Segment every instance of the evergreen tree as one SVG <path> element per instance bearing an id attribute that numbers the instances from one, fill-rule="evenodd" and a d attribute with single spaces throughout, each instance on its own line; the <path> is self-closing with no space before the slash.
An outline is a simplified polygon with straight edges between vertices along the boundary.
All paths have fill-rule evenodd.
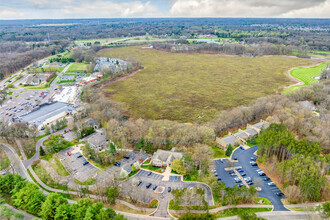
<path id="1" fill-rule="evenodd" d="M 229 157 L 232 153 L 233 149 L 234 150 L 232 146 L 230 145 L 232 144 L 229 144 L 225 153 L 225 155 Z"/>
<path id="2" fill-rule="evenodd" d="M 44 156 L 45 154 L 45 152 L 42 146 L 40 146 L 40 156 Z"/>

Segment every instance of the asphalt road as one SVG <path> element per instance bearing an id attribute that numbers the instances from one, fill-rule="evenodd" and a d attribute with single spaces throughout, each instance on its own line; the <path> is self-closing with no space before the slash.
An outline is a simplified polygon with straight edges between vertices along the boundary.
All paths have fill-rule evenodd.
<path id="1" fill-rule="evenodd" d="M 14 168 L 15 172 L 22 176 L 24 178 L 31 182 L 33 182 L 33 181 L 25 168 L 22 162 L 19 158 L 16 152 L 10 147 L 5 144 L 1 143 L 0 142 L 0 147 L 3 148 L 7 155 L 10 161 L 13 168 Z"/>
<path id="2" fill-rule="evenodd" d="M 246 150 L 238 149 L 234 152 L 232 158 L 237 158 L 237 162 L 234 166 L 241 166 L 245 174 L 247 175 L 243 177 L 251 177 L 254 183 L 257 179 L 261 179 L 260 184 L 261 189 L 258 193 L 260 197 L 264 197 L 270 200 L 274 207 L 273 211 L 290 211 L 286 209 L 281 201 L 281 197 L 278 196 L 274 193 L 280 192 L 277 186 L 269 186 L 267 183 L 271 182 L 262 180 L 267 176 L 259 176 L 256 170 L 261 168 L 257 166 L 250 166 L 250 158 L 254 156 L 255 151 L 257 150 L 258 146 L 254 146 Z M 227 186 L 231 187 L 237 184 L 234 181 L 234 177 L 230 176 L 224 169 L 226 166 L 226 162 L 222 163 L 219 161 L 215 161 L 217 171 L 219 175 L 225 183 Z"/>

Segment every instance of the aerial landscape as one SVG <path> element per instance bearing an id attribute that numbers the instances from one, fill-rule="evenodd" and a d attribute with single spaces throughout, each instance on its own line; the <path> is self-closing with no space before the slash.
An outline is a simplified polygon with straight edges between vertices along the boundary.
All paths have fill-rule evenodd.
<path id="1" fill-rule="evenodd" d="M 55 2 L 44 0 L 22 0 L 4 1 L 0 2 L 0 219 L 95 220 L 145 219 L 149 220 L 172 219 L 235 219 L 250 220 L 273 219 L 330 219 L 330 0 L 286 0 L 275 2 L 248 0 L 157 0 L 153 1 L 139 0 L 60 0 Z"/>

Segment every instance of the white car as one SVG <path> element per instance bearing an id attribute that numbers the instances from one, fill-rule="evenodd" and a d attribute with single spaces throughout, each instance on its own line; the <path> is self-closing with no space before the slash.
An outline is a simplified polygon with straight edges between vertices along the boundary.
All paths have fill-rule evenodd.
<path id="1" fill-rule="evenodd" d="M 268 185 L 270 186 L 274 186 L 276 184 L 273 182 L 269 182 Z"/>

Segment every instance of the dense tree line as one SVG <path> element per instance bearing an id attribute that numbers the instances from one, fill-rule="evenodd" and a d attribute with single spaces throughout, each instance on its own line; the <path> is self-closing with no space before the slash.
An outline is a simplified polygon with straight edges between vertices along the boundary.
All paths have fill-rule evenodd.
<path id="1" fill-rule="evenodd" d="M 23 52 L 20 52 L 20 50 L 18 50 L 14 52 L 9 53 L 5 52 L 4 53 L 0 53 L 0 72 L 1 72 L 5 75 L 11 74 L 28 65 L 38 60 L 48 56 L 53 55 L 59 52 L 63 52 L 68 43 L 67 41 L 63 41 L 59 42 L 53 42 L 41 45 L 39 47 L 29 48 L 29 50 L 23 50 Z"/>
<path id="2" fill-rule="evenodd" d="M 104 205 L 99 202 L 95 202 L 89 198 L 81 199 L 78 202 L 71 205 L 60 193 L 51 193 L 45 196 L 39 187 L 32 183 L 28 182 L 19 175 L 7 174 L 4 176 L 0 176 L 0 195 L 3 197 L 8 198 L 13 205 L 18 208 L 26 211 L 45 220 L 58 219 L 90 219 L 105 220 L 109 219 L 120 220 L 125 219 L 122 215 L 118 214 L 111 208 L 104 209 Z"/>
<path id="3" fill-rule="evenodd" d="M 329 37 L 329 23 L 327 20 L 315 19 L 267 19 L 247 18 L 243 19 L 237 18 L 153 18 L 149 19 L 74 19 L 54 20 L 2 21 L 0 27 L 0 41 L 23 41 L 38 42 L 54 40 L 67 40 L 108 38 L 138 36 L 149 34 L 149 35 L 164 38 L 170 37 L 179 39 L 180 37 L 193 38 L 205 34 L 207 35 L 212 34 L 222 38 L 232 38 L 239 42 L 256 43 L 267 42 L 277 44 L 292 45 L 297 46 L 303 44 L 312 49 L 318 49 L 329 50 L 329 46 L 326 42 Z M 50 24 L 63 24 L 61 25 L 48 25 Z"/>
<path id="4" fill-rule="evenodd" d="M 259 161 L 271 164 L 270 160 L 276 160 L 277 171 L 286 187 L 293 186 L 286 191 L 290 194 L 292 190 L 296 190 L 295 198 L 304 201 L 318 201 L 326 197 L 329 190 L 327 187 L 326 175 L 328 171 L 330 159 L 329 154 L 325 157 L 320 155 L 321 148 L 319 142 L 309 142 L 304 139 L 298 141 L 295 136 L 291 131 L 287 130 L 286 126 L 282 124 L 271 124 L 259 137 L 259 143 L 258 154 L 261 158 Z M 294 187 L 296 186 L 300 187 L 297 189 Z"/>
<path id="5" fill-rule="evenodd" d="M 300 56 L 306 56 L 308 52 L 304 47 L 294 46 L 287 46 L 283 44 L 274 44 L 265 42 L 261 43 L 255 43 L 251 44 L 243 43 L 225 43 L 220 45 L 212 43 L 189 43 L 188 41 L 180 40 L 179 41 L 165 42 L 156 42 L 152 44 L 155 49 L 164 50 L 169 52 L 186 53 L 215 53 L 233 55 L 253 56 L 272 55 L 292 55 L 294 51 L 296 54 L 297 50 Z"/>

